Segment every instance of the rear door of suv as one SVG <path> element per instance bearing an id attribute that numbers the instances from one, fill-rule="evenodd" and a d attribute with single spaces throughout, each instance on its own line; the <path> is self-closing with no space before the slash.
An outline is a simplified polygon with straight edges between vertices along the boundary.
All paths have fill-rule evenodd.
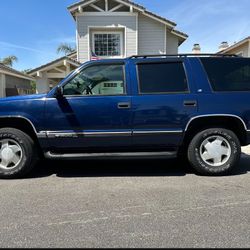
<path id="1" fill-rule="evenodd" d="M 188 60 L 184 58 L 154 59 L 132 59 L 130 63 L 130 72 L 133 89 L 132 102 L 133 145 L 134 147 L 145 150 L 175 150 L 181 143 L 185 126 L 192 116 L 196 115 L 198 107 L 197 96 L 197 89 L 194 85 L 193 78 Z"/>

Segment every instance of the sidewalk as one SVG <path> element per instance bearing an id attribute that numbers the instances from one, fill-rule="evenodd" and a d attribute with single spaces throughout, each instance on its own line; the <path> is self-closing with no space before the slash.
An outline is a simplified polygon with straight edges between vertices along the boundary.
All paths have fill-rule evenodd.
<path id="1" fill-rule="evenodd" d="M 245 146 L 247 147 L 242 147 L 242 151 L 245 155 L 246 154 L 250 156 L 250 146 Z"/>

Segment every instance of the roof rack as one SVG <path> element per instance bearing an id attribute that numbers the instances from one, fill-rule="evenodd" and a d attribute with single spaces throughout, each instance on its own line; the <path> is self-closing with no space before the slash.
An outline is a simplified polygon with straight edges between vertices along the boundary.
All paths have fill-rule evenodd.
<path id="1" fill-rule="evenodd" d="M 163 54 L 147 55 L 134 55 L 128 58 L 131 59 L 143 58 L 158 57 L 189 57 L 220 57 L 239 57 L 238 55 L 232 54 L 211 54 L 207 53 L 209 54 Z"/>

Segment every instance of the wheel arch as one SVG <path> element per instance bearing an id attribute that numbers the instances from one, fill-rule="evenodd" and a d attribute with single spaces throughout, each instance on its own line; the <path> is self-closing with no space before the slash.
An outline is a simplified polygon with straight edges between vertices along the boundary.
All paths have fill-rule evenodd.
<path id="1" fill-rule="evenodd" d="M 0 128 L 13 128 L 18 129 L 29 135 L 35 142 L 39 144 L 38 141 L 37 131 L 34 125 L 31 120 L 25 117 L 21 116 L 0 116 Z"/>
<path id="2" fill-rule="evenodd" d="M 219 127 L 231 130 L 234 132 L 239 139 L 242 146 L 245 146 L 247 143 L 247 127 L 245 123 L 242 118 L 236 115 L 226 114 L 207 114 L 209 115 L 204 115 L 196 116 L 190 119 L 185 128 L 184 132 L 184 136 L 183 140 L 184 144 L 187 144 L 194 135 L 202 130 L 214 127 Z"/>

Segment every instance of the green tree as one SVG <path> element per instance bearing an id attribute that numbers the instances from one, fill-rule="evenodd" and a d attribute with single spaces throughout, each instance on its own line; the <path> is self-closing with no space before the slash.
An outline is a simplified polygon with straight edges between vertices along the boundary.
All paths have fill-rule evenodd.
<path id="1" fill-rule="evenodd" d="M 32 93 L 36 93 L 36 82 L 34 81 L 32 81 L 31 84 Z"/>
<path id="2" fill-rule="evenodd" d="M 58 47 L 57 49 L 57 53 L 61 53 L 61 52 L 65 54 L 66 55 L 67 55 L 75 51 L 76 49 L 69 44 L 65 43 L 61 43 Z"/>
<path id="3" fill-rule="evenodd" d="M 6 57 L 1 60 L 0 61 L 1 63 L 7 66 L 12 67 L 14 62 L 17 62 L 18 60 L 18 58 L 16 56 L 12 55 L 7 57 Z"/>

